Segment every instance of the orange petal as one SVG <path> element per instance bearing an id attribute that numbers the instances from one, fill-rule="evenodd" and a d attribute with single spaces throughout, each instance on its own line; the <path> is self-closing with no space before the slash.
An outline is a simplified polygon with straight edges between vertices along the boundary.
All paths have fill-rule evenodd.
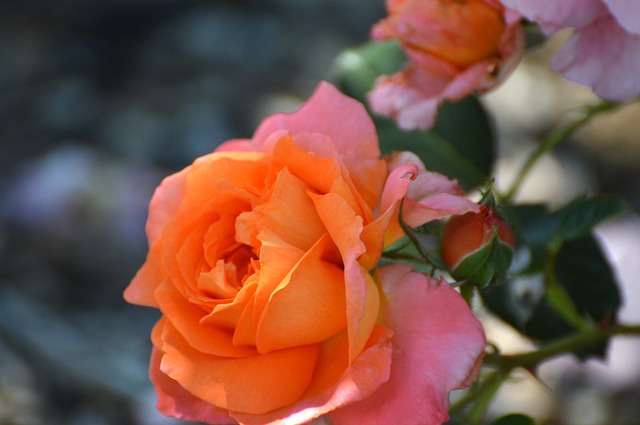
<path id="1" fill-rule="evenodd" d="M 273 194 L 269 202 L 257 208 L 264 216 L 260 224 L 260 228 L 268 228 L 278 235 L 283 241 L 306 251 L 325 233 L 324 228 L 315 211 L 313 203 L 307 195 L 308 185 L 299 178 L 295 176 L 287 169 L 283 169 L 279 174 L 273 190 Z"/>
<path id="2" fill-rule="evenodd" d="M 392 331 L 380 326 L 375 327 L 364 351 L 350 366 L 348 361 L 349 343 L 346 331 L 322 343 L 312 382 L 298 403 L 261 415 L 245 415 L 232 412 L 232 416 L 244 425 L 297 425 L 308 422 L 325 414 L 368 397 L 389 379 L 390 374 L 392 350 L 390 338 Z"/>
<path id="3" fill-rule="evenodd" d="M 305 251 L 298 248 L 287 243 L 278 237 L 279 236 L 269 229 L 265 229 L 259 234 L 262 241 L 262 246 L 260 254 L 260 261 L 261 267 L 258 282 L 258 288 L 256 292 L 254 326 L 257 327 L 260 316 L 266 307 L 272 294 L 278 286 L 305 254 Z"/>
<path id="4" fill-rule="evenodd" d="M 234 332 L 232 341 L 235 346 L 244 346 L 254 348 L 256 343 L 256 326 L 254 316 L 256 316 L 255 309 L 255 303 L 256 297 L 254 296 L 248 299 L 246 305 L 237 322 Z M 245 285 L 256 286 L 258 278 L 255 274 L 249 278 Z"/>
<path id="5" fill-rule="evenodd" d="M 319 348 L 316 344 L 277 351 L 264 355 L 259 355 L 237 359 L 222 358 L 205 354 L 192 348 L 179 333 L 170 327 L 164 327 L 162 350 L 166 353 L 162 358 L 160 369 L 196 397 L 217 407 L 236 412 L 251 414 L 262 414 L 295 403 L 305 391 L 311 379 L 318 355 Z"/>
<path id="6" fill-rule="evenodd" d="M 217 300 L 231 299 L 235 297 L 238 291 L 239 283 L 236 277 L 237 270 L 235 264 L 231 263 L 227 263 L 223 260 L 218 260 L 214 268 L 208 272 L 201 272 L 197 279 L 197 288 L 204 293 Z"/>
<path id="7" fill-rule="evenodd" d="M 288 169 L 296 176 L 320 193 L 325 193 L 329 192 L 334 180 L 342 174 L 342 168 L 338 160 L 335 156 L 330 156 L 324 157 L 318 156 L 316 152 L 310 153 L 298 147 L 290 135 L 285 135 L 278 140 L 273 150 L 274 160 Z M 331 141 L 324 136 L 325 143 L 331 146 Z M 311 135 L 304 134 L 309 138 Z"/>
<path id="8" fill-rule="evenodd" d="M 217 184 L 225 182 L 238 190 L 246 191 L 248 193 L 259 193 L 263 191 L 269 168 L 269 160 L 264 153 L 254 152 L 215 152 L 196 159 L 192 165 L 186 183 L 181 211 L 191 208 L 195 205 L 200 205 L 212 199 L 212 194 L 216 192 L 212 188 L 212 184 Z"/>
<path id="9" fill-rule="evenodd" d="M 261 315 L 256 337 L 256 345 L 259 353 L 267 353 L 276 350 L 323 341 L 346 328 L 346 307 L 343 269 L 321 259 L 323 243 L 318 243 L 296 264 L 273 292 Z"/>
<path id="10" fill-rule="evenodd" d="M 222 329 L 227 329 L 233 332 L 236 327 L 241 316 L 248 304 L 250 299 L 254 296 L 256 288 L 256 284 L 247 284 L 240 289 L 232 300 L 226 302 L 222 302 L 214 306 L 211 313 L 201 319 L 200 323 L 206 325 Z"/>
<path id="11" fill-rule="evenodd" d="M 198 306 L 189 302 L 170 284 L 164 282 L 156 291 L 156 295 L 161 310 L 169 322 L 165 327 L 173 327 L 186 338 L 187 343 L 196 349 L 204 353 L 220 356 L 239 357 L 249 356 L 256 352 L 253 348 L 233 346 L 231 332 L 223 329 L 199 323 L 207 313 Z"/>
<path id="12" fill-rule="evenodd" d="M 312 195 L 317 210 L 329 234 L 339 249 L 342 255 L 344 264 L 347 306 L 347 315 L 350 344 L 350 360 L 352 360 L 359 354 L 370 335 L 378 315 L 379 305 L 379 295 L 376 286 L 367 270 L 364 270 L 358 262 L 359 257 L 365 252 L 366 248 L 360 238 L 363 228 L 362 220 L 339 195 L 331 193 L 323 196 Z"/>
<path id="13" fill-rule="evenodd" d="M 161 267 L 162 263 L 161 259 L 163 254 L 162 243 L 158 242 L 148 252 L 146 261 L 136 274 L 125 290 L 123 295 L 125 300 L 130 303 L 150 307 L 158 307 L 154 292 L 159 285 L 161 284 L 165 277 Z"/>
<path id="14" fill-rule="evenodd" d="M 392 210 L 389 210 L 375 220 L 364 227 L 362 232 L 360 238 L 366 247 L 366 251 L 360 257 L 359 262 L 365 270 L 370 270 L 374 268 L 380 259 L 385 246 L 385 239 L 392 219 L 397 218 L 397 215 L 394 215 Z"/>

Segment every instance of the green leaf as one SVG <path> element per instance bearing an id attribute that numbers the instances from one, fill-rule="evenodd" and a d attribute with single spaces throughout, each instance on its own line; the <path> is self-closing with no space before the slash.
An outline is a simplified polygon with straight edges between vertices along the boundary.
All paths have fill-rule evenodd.
<path id="1" fill-rule="evenodd" d="M 560 285 L 549 292 L 542 272 L 517 276 L 496 287 L 484 289 L 480 292 L 488 308 L 504 320 L 529 337 L 542 342 L 569 335 L 577 330 L 581 325 L 576 323 L 576 315 L 584 326 L 591 323 L 596 326 L 614 323 L 621 304 L 621 296 L 612 271 L 595 238 L 591 235 L 565 242 L 555 257 L 555 281 L 552 285 Z M 590 355 L 603 356 L 607 342 L 577 354 L 583 357 Z"/>
<path id="2" fill-rule="evenodd" d="M 470 160 L 485 176 L 490 176 L 495 158 L 495 136 L 488 115 L 476 96 L 470 96 L 456 103 L 445 103 L 440 109 L 434 131 L 452 144 L 454 149 Z"/>
<path id="3" fill-rule="evenodd" d="M 535 425 L 534 420 L 528 416 L 521 414 L 510 414 L 500 418 L 492 423 L 492 425 Z"/>
<path id="4" fill-rule="evenodd" d="M 529 242 L 535 245 L 541 245 L 548 244 L 555 240 L 571 240 L 589 235 L 594 226 L 605 220 L 628 210 L 628 206 L 622 199 L 612 196 L 599 196 L 588 199 L 584 197 L 577 198 L 564 207 L 549 215 L 541 215 L 534 222 L 530 223 L 527 232 Z"/>
<path id="5" fill-rule="evenodd" d="M 576 239 L 590 234 L 593 227 L 606 219 L 623 213 L 628 210 L 628 205 L 620 198 L 613 196 L 600 196 L 589 199 L 585 198 L 578 198 L 557 213 L 559 224 L 560 222 L 559 237 L 566 239 Z"/>
<path id="6" fill-rule="evenodd" d="M 407 57 L 397 41 L 369 42 L 357 47 L 343 51 L 336 59 L 332 70 L 333 82 L 340 88 L 342 92 L 363 102 L 366 100 L 366 93 L 370 91 L 376 78 L 382 75 L 392 74 L 400 70 L 406 61 Z"/>
<path id="7" fill-rule="evenodd" d="M 526 335 L 530 336 L 527 330 L 528 324 L 534 319 L 537 310 L 544 299 L 545 293 L 544 281 L 542 274 L 536 274 L 532 275 L 520 276 L 508 280 L 498 285 L 489 287 L 480 291 L 481 295 L 486 306 L 495 314 L 518 330 Z"/>
<path id="8" fill-rule="evenodd" d="M 464 189 L 471 189 L 484 183 L 488 177 L 482 170 L 483 165 L 474 163 L 475 159 L 467 156 L 464 152 L 459 151 L 450 141 L 433 132 L 413 131 L 409 132 L 400 130 L 393 122 L 377 117 L 374 121 L 378 129 L 381 149 L 383 154 L 389 154 L 395 151 L 410 151 L 418 155 L 429 170 L 439 172 L 451 178 L 456 178 Z"/>
<path id="9" fill-rule="evenodd" d="M 559 251 L 556 258 L 556 272 L 558 280 L 566 290 L 579 310 L 597 323 L 601 323 L 614 320 L 617 312 L 621 305 L 621 298 L 620 291 L 611 268 L 598 243 L 592 235 L 566 242 Z"/>

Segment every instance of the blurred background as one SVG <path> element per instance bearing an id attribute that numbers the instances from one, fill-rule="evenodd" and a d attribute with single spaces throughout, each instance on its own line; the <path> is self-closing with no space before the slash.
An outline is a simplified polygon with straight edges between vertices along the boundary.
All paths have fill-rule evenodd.
<path id="1" fill-rule="evenodd" d="M 179 424 L 155 412 L 155 395 L 148 381 L 149 331 L 158 317 L 158 311 L 127 305 L 120 295 L 145 258 L 147 247 L 144 229 L 149 199 L 160 180 L 230 138 L 250 137 L 257 124 L 270 112 L 294 109 L 322 79 L 330 79 L 333 61 L 341 51 L 367 41 L 370 26 L 384 16 L 384 3 L 361 0 L 90 0 L 2 0 L 0 10 L 0 425 Z M 640 211 L 640 107 L 633 105 L 594 121 L 553 155 L 545 158 L 523 190 L 521 200 L 543 200 L 558 204 L 577 194 L 602 192 L 619 194 Z M 558 391 L 553 398 L 544 386 L 520 388 L 518 401 L 506 394 L 493 409 L 519 408 L 557 424 L 637 424 L 637 410 L 619 420 L 612 414 L 640 397 L 640 350 L 636 341 L 624 341 L 622 351 L 606 364 L 580 366 L 564 358 L 547 375 Z M 527 152 L 577 105 L 594 99 L 589 90 L 561 80 L 544 66 L 555 45 L 551 43 L 530 56 L 503 87 L 483 100 L 495 116 L 495 127 L 500 136 L 500 159 L 495 169 L 499 184 L 507 180 Z M 640 321 L 638 244 L 640 224 L 634 213 L 601 227 L 598 233 L 623 284 L 627 303 L 621 317 L 628 321 Z M 494 323 L 489 336 L 504 342 L 505 350 L 528 347 L 505 327 Z M 578 407 L 595 399 L 603 405 L 590 416 L 572 414 L 570 395 Z M 587 398 L 574 397 L 579 387 Z"/>

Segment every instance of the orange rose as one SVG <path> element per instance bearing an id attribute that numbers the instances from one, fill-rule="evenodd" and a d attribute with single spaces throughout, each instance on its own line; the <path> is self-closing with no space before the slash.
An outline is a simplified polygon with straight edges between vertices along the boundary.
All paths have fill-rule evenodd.
<path id="1" fill-rule="evenodd" d="M 251 140 L 232 140 L 161 183 L 151 202 L 147 230 L 150 248 L 147 260 L 124 293 L 129 302 L 159 308 L 164 315 L 152 331 L 153 350 L 150 374 L 159 396 L 158 407 L 166 415 L 213 424 L 301 424 L 328 413 L 334 423 L 388 423 L 394 417 L 401 423 L 440 423 L 446 419 L 447 393 L 472 378 L 485 345 L 482 329 L 462 299 L 448 286 L 397 264 L 374 271 L 385 245 L 398 237 L 397 214 L 400 200 L 409 192 L 414 197 L 405 204 L 410 225 L 478 209 L 462 196 L 458 185 L 437 174 L 427 173 L 413 156 L 399 156 L 388 163 L 381 159 L 374 127 L 363 106 L 324 83 L 301 109 L 291 115 L 277 114 L 264 121 Z M 439 183 L 418 187 L 413 184 L 426 178 Z"/>
<path id="2" fill-rule="evenodd" d="M 434 126 L 439 106 L 446 101 L 458 101 L 476 92 L 484 93 L 496 87 L 518 64 L 524 48 L 524 38 L 518 14 L 503 7 L 499 0 L 386 0 L 388 16 L 372 27 L 372 37 L 376 40 L 398 39 L 409 59 L 407 66 L 401 71 L 391 76 L 381 76 L 368 96 L 371 107 L 376 113 L 395 119 L 398 125 L 405 130 L 420 129 L 426 130 Z"/>

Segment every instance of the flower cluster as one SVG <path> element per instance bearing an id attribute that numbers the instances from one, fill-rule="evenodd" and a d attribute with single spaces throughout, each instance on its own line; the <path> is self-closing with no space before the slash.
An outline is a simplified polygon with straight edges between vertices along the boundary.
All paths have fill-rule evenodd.
<path id="1" fill-rule="evenodd" d="M 148 257 L 123 294 L 127 302 L 159 309 L 163 315 L 153 329 L 150 377 L 158 394 L 158 409 L 167 416 L 210 424 L 301 425 L 324 416 L 334 425 L 377 424 L 440 425 L 449 419 L 449 392 L 467 387 L 477 379 L 486 354 L 484 328 L 471 309 L 474 297 L 533 341 L 548 342 L 563 336 L 563 343 L 518 357 L 486 356 L 498 365 L 480 387 L 488 389 L 477 409 L 467 409 L 479 392 L 469 391 L 458 406 L 478 422 L 493 395 L 515 366 L 530 369 L 562 350 L 598 354 L 611 335 L 640 329 L 614 325 L 621 299 L 614 278 L 590 233 L 596 224 L 626 208 L 613 199 L 579 199 L 554 212 L 539 206 L 521 208 L 510 199 L 534 162 L 549 149 L 596 114 L 614 107 L 609 101 L 589 108 L 585 116 L 553 136 L 529 157 L 508 193 L 496 196 L 491 190 L 491 154 L 487 164 L 477 158 L 494 148 L 464 150 L 460 141 L 449 142 L 465 125 L 462 119 L 442 134 L 405 132 L 434 127 L 441 104 L 491 90 L 509 75 L 524 53 L 523 17 L 539 23 L 548 35 L 568 26 L 575 30 L 552 64 L 569 78 L 589 85 L 603 98 L 620 101 L 640 96 L 640 4 L 622 0 L 387 0 L 388 16 L 372 28 L 375 41 L 397 39 L 409 60 L 399 73 L 379 76 L 367 96 L 373 112 L 393 118 L 400 129 L 381 123 L 386 138 L 401 145 L 417 133 L 440 147 L 428 150 L 455 172 L 472 181 L 483 195 L 479 203 L 471 201 L 456 179 L 428 170 L 429 156 L 400 150 L 382 156 L 378 130 L 364 105 L 324 81 L 295 113 L 269 115 L 250 138 L 230 140 L 163 181 L 152 197 L 147 224 Z M 541 281 L 540 296 L 514 301 L 513 276 L 520 272 Z M 516 249 L 522 253 L 518 271 L 510 266 Z M 586 273 L 577 257 L 595 273 Z M 582 293 L 597 294 L 596 303 Z"/>

